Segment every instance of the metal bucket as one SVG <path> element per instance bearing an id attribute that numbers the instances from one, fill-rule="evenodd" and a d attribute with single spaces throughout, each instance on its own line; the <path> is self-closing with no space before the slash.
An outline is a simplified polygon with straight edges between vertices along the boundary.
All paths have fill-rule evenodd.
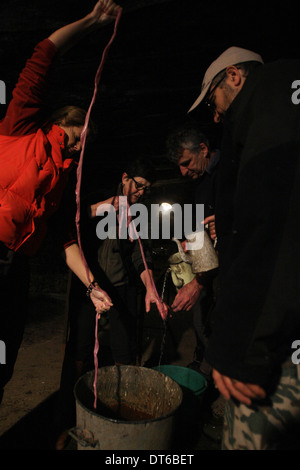
<path id="1" fill-rule="evenodd" d="M 74 392 L 76 400 L 76 428 L 70 431 L 71 436 L 77 440 L 77 450 L 167 450 L 171 448 L 175 416 L 176 411 L 182 403 L 182 391 L 180 387 L 174 380 L 162 373 L 151 369 L 133 366 L 111 366 L 98 369 L 97 386 L 98 409 L 93 408 L 94 399 L 93 383 L 94 379 L 94 371 L 89 372 L 82 376 L 75 385 Z"/>

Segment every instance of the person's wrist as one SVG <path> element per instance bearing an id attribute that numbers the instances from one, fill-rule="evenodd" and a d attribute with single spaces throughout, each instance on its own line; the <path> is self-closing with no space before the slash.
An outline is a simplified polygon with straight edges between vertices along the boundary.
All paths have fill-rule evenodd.
<path id="1" fill-rule="evenodd" d="M 93 13 L 95 12 L 91 12 L 85 16 L 83 20 L 85 24 L 85 26 L 88 31 L 92 31 L 96 29 L 98 29 L 101 24 L 98 21 L 98 17 Z"/>
<path id="2" fill-rule="evenodd" d="M 98 285 L 96 281 L 92 281 L 87 288 L 86 294 L 88 298 L 89 296 L 90 298 L 91 292 L 92 294 L 93 289 L 97 288 Z"/>
<path id="3" fill-rule="evenodd" d="M 203 288 L 205 284 L 205 280 L 203 276 L 200 274 L 196 274 L 195 279 L 194 277 L 195 283 L 195 285 L 196 283 L 199 289 Z"/>

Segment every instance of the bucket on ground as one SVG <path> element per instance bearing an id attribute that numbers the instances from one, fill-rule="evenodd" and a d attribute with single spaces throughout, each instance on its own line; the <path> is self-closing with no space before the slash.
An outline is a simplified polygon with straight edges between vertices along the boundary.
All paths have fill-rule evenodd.
<path id="1" fill-rule="evenodd" d="M 132 366 L 109 366 L 98 369 L 97 382 L 97 408 L 94 410 L 94 371 L 88 372 L 77 381 L 74 390 L 76 401 L 76 428 L 70 431 L 71 436 L 77 440 L 77 450 L 166 450 L 171 449 L 174 426 L 175 414 L 182 402 L 183 393 L 180 386 L 173 379 L 158 371 L 142 367 Z"/>
<path id="2" fill-rule="evenodd" d="M 192 369 L 186 367 L 174 365 L 161 365 L 159 366 L 153 367 L 153 369 L 161 372 L 172 378 L 174 380 L 183 388 L 184 392 L 192 392 L 194 396 L 200 397 L 205 391 L 207 387 L 207 381 L 204 376 L 200 373 Z"/>
<path id="3" fill-rule="evenodd" d="M 155 370 L 162 372 L 179 384 L 183 392 L 183 399 L 178 413 L 177 426 L 175 431 L 173 440 L 175 447 L 183 449 L 191 449 L 196 442 L 202 425 L 203 411 L 203 397 L 208 385 L 207 381 L 203 375 L 196 371 L 186 367 L 174 365 L 161 365 L 153 368 Z"/>

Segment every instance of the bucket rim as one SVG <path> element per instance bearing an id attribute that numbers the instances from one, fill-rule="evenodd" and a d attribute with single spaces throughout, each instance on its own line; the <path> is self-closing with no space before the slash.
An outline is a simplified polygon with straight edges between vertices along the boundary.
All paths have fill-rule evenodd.
<path id="1" fill-rule="evenodd" d="M 81 400 L 79 400 L 76 390 L 78 384 L 85 376 L 89 375 L 94 374 L 94 370 L 91 370 L 82 375 L 76 382 L 73 391 L 75 397 L 76 403 L 79 403 L 82 408 L 86 411 L 95 416 L 100 417 L 105 420 L 110 422 L 117 423 L 123 423 L 127 425 L 136 425 L 138 424 L 143 425 L 149 422 L 155 422 L 167 419 L 175 414 L 182 404 L 183 398 L 183 392 L 180 385 L 173 379 L 171 377 L 167 376 L 169 380 L 175 384 L 178 390 L 180 397 L 180 401 L 177 407 L 171 412 L 160 417 L 151 419 L 130 421 L 106 417 L 98 413 L 92 409 L 83 404 Z M 98 368 L 98 372 L 100 370 L 116 368 L 134 368 L 143 369 L 149 371 L 153 371 L 166 376 L 167 375 L 160 372 L 161 371 L 156 371 L 152 368 L 144 367 L 140 366 L 126 365 L 114 365 L 112 366 L 106 366 Z"/>

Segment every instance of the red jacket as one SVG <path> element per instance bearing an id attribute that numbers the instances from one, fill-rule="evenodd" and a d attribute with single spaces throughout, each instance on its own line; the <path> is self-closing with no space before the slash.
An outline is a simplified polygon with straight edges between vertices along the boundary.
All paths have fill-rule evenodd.
<path id="1" fill-rule="evenodd" d="M 37 45 L 32 56 L 26 63 L 13 92 L 13 97 L 8 107 L 5 117 L 0 123 L 0 240 L 9 248 L 15 251 L 20 249 L 29 254 L 33 254 L 39 246 L 46 232 L 46 221 L 56 210 L 59 204 L 68 179 L 68 174 L 73 166 L 73 160 L 69 158 L 63 159 L 62 152 L 64 145 L 64 131 L 55 124 L 46 135 L 41 128 L 41 110 L 43 106 L 43 98 L 45 93 L 46 77 L 57 51 L 56 47 L 48 38 Z"/>

